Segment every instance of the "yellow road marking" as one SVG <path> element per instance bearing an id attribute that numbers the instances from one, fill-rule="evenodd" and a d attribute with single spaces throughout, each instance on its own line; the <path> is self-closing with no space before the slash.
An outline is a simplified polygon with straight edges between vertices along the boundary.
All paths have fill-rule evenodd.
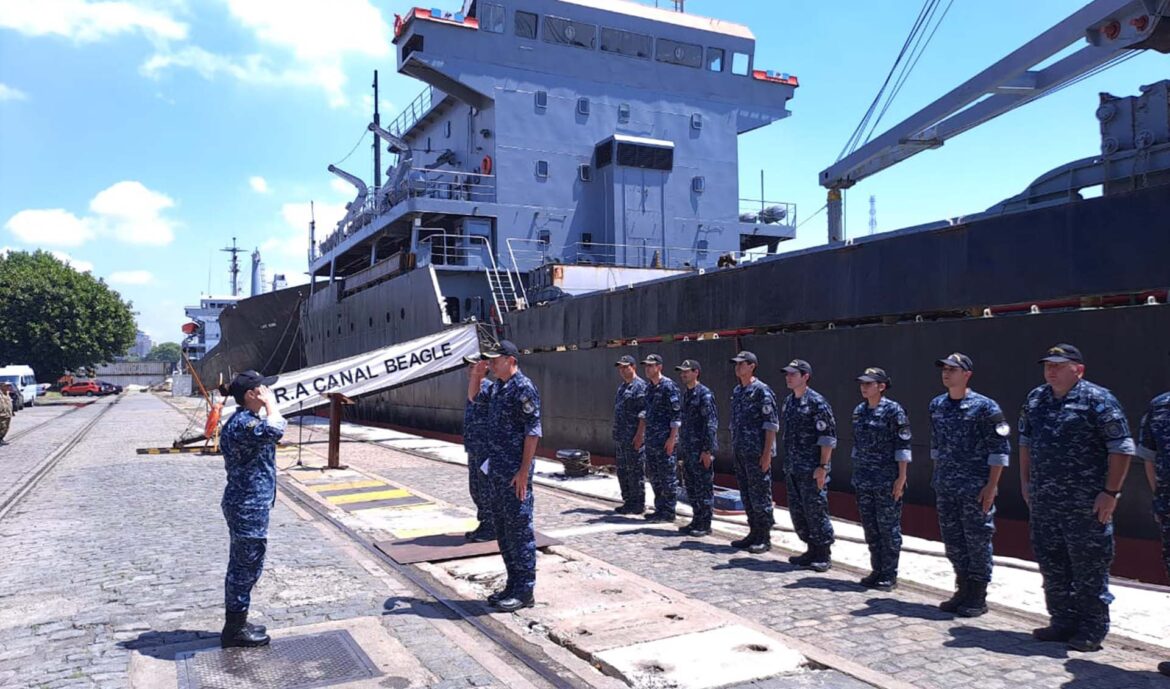
<path id="1" fill-rule="evenodd" d="M 338 505 L 389 499 L 410 497 L 410 492 L 399 489 L 388 490 L 332 496 L 326 498 L 331 504 Z"/>
<path id="2" fill-rule="evenodd" d="M 316 492 L 353 489 L 368 488 L 386 486 L 385 482 L 374 480 L 362 480 L 358 481 L 331 483 L 307 486 L 306 487 Z"/>
<path id="3" fill-rule="evenodd" d="M 427 528 L 394 530 L 393 533 L 396 537 L 403 539 L 408 538 L 415 538 L 425 536 L 472 530 L 478 525 L 477 519 L 466 519 L 466 520 L 443 522 L 435 526 Z"/>

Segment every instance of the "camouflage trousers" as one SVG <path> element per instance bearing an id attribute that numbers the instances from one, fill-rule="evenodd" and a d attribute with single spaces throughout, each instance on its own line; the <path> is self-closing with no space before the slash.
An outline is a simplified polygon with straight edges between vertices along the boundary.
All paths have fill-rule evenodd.
<path id="1" fill-rule="evenodd" d="M 794 468 L 786 472 L 786 481 L 789 510 L 797 536 L 805 543 L 815 546 L 830 546 L 835 539 L 829 511 L 828 498 L 828 480 L 824 489 L 818 489 L 811 469 Z"/>
<path id="2" fill-rule="evenodd" d="M 266 553 L 269 512 L 268 508 L 241 508 L 225 505 L 223 511 L 228 527 L 230 536 L 229 559 L 225 579 L 225 610 L 230 613 L 246 612 L 250 609 L 251 592 L 262 573 Z"/>
<path id="3" fill-rule="evenodd" d="M 988 512 L 984 512 L 977 493 L 950 493 L 939 490 L 936 501 L 940 529 L 947 557 L 957 576 L 981 582 L 990 582 L 993 568 L 993 537 L 996 531 L 994 519 L 995 506 Z"/>
<path id="4" fill-rule="evenodd" d="M 1043 579 L 1046 603 L 1053 626 L 1099 642 L 1107 635 L 1110 624 L 1109 605 L 1114 599 L 1108 588 L 1110 567 L 1114 556 L 1114 540 L 1113 523 L 1101 524 L 1089 507 L 1046 506 L 1033 501 L 1030 521 L 1031 541 Z"/>
<path id="5" fill-rule="evenodd" d="M 755 452 L 747 453 L 736 451 L 734 459 L 735 474 L 749 525 L 753 529 L 760 529 L 770 531 L 774 523 L 772 496 L 772 475 L 771 468 L 766 472 L 761 471 L 759 464 L 760 454 Z"/>
<path id="6" fill-rule="evenodd" d="M 524 501 L 518 500 L 511 482 L 519 467 L 497 466 L 494 458 L 490 466 L 489 485 L 492 498 L 492 515 L 496 537 L 507 574 L 507 589 L 510 594 L 529 595 L 534 590 L 536 575 L 536 549 L 533 513 L 534 499 L 532 488 L 532 472 L 527 476 L 527 492 Z"/>
<path id="7" fill-rule="evenodd" d="M 903 502 L 892 497 L 891 486 L 877 489 L 856 489 L 856 497 L 866 542 L 869 548 L 872 571 L 882 577 L 897 577 L 902 542 L 901 521 Z"/>
<path id="8" fill-rule="evenodd" d="M 9 430 L 11 417 L 7 416 L 0 416 L 0 440 L 3 440 Z"/>
<path id="9" fill-rule="evenodd" d="M 660 443 L 656 441 L 652 444 L 649 440 L 644 447 L 646 459 L 646 469 L 654 494 L 655 513 L 674 518 L 676 509 L 677 497 L 677 471 L 675 455 L 665 453 L 664 440 Z"/>
<path id="10" fill-rule="evenodd" d="M 1158 515 L 1162 546 L 1162 552 L 1164 563 L 1168 573 L 1170 573 L 1170 513 Z"/>
<path id="11" fill-rule="evenodd" d="M 710 528 L 713 510 L 713 489 L 714 461 L 710 467 L 704 467 L 703 463 L 700 458 L 701 453 L 695 452 L 681 451 L 686 492 L 693 511 L 692 523 L 697 528 Z"/>
<path id="12" fill-rule="evenodd" d="M 640 509 L 645 507 L 645 491 L 644 476 L 645 454 L 644 447 L 636 451 L 631 443 L 617 443 L 615 458 L 618 478 L 623 504 Z"/>
<path id="13" fill-rule="evenodd" d="M 488 477 L 481 469 L 484 458 L 468 452 L 468 467 L 469 493 L 475 506 L 480 529 L 486 530 L 489 534 L 494 532 L 494 524 L 492 516 L 492 499 Z"/>

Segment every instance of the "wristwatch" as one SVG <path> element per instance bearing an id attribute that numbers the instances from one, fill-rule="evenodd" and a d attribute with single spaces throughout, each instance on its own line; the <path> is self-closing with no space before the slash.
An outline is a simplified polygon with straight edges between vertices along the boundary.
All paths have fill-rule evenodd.
<path id="1" fill-rule="evenodd" d="M 1103 489 L 1101 492 L 1114 498 L 1119 499 L 1122 493 L 1122 490 L 1117 490 Z"/>
<path id="2" fill-rule="evenodd" d="M 827 463 L 829 464 L 819 464 L 818 468 L 825 470 L 827 472 L 831 470 L 831 463 Z"/>

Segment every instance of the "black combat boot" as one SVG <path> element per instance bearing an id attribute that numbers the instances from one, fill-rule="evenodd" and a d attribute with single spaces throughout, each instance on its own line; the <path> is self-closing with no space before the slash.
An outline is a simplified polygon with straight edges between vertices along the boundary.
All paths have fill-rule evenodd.
<path id="1" fill-rule="evenodd" d="M 750 526 L 749 532 L 745 537 L 730 542 L 730 544 L 733 548 L 740 549 L 746 549 L 758 540 L 759 532 L 758 528 L 754 526 Z"/>
<path id="2" fill-rule="evenodd" d="M 221 634 L 221 646 L 225 648 L 232 647 L 255 647 L 267 645 L 270 641 L 270 636 L 247 623 L 247 611 L 235 613 L 227 612 L 225 618 L 225 624 Z"/>
<path id="3" fill-rule="evenodd" d="M 1033 638 L 1040 641 L 1053 641 L 1066 642 L 1073 638 L 1075 631 L 1054 625 L 1050 625 L 1046 627 L 1034 629 L 1032 633 Z"/>
<path id="4" fill-rule="evenodd" d="M 788 558 L 789 563 L 797 566 L 804 567 L 808 565 L 811 561 L 814 546 L 808 546 L 804 553 L 797 555 L 793 555 Z"/>
<path id="5" fill-rule="evenodd" d="M 956 610 L 956 614 L 962 617 L 978 617 L 988 612 L 988 608 L 986 604 L 986 598 L 988 582 L 975 580 L 971 580 L 967 582 L 968 584 L 968 590 L 967 595 Z"/>
<path id="6" fill-rule="evenodd" d="M 831 545 L 820 545 L 818 546 L 813 546 L 810 551 L 810 556 L 808 561 L 803 565 L 814 571 L 821 573 L 826 572 L 832 567 L 831 556 Z"/>
<path id="7" fill-rule="evenodd" d="M 956 575 L 956 590 L 953 596 L 949 599 L 939 604 L 938 608 L 944 612 L 955 613 L 960 607 L 968 595 L 969 585 L 969 581 L 967 577 L 963 575 Z"/>
<path id="8" fill-rule="evenodd" d="M 747 551 L 752 554 L 761 554 L 771 550 L 770 527 L 761 527 L 757 534 L 757 539 L 747 547 Z"/>
<path id="9" fill-rule="evenodd" d="M 487 598 L 487 602 L 491 605 L 495 606 L 499 601 L 512 596 L 511 590 L 511 586 L 505 586 L 505 588 L 490 594 Z"/>

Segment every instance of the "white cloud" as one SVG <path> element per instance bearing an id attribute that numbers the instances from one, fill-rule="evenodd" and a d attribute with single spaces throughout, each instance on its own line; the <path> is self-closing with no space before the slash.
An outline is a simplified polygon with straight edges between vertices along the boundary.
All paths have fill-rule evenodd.
<path id="1" fill-rule="evenodd" d="M 187 26 L 163 11 L 127 1 L 39 0 L 32 2 L 17 0 L 0 1 L 0 26 L 31 36 L 59 36 L 81 43 L 94 42 L 125 33 L 140 33 L 156 42 L 183 40 L 187 35 Z"/>
<path id="2" fill-rule="evenodd" d="M 132 270 L 130 271 L 116 271 L 110 274 L 108 281 L 111 284 L 134 285 L 144 285 L 154 282 L 154 277 L 151 272 L 144 270 Z"/>
<path id="3" fill-rule="evenodd" d="M 334 190 L 341 194 L 352 197 L 356 192 L 355 188 L 347 182 L 338 178 L 331 179 L 330 185 Z"/>
<path id="4" fill-rule="evenodd" d="M 121 181 L 98 193 L 90 202 L 90 209 L 98 215 L 102 228 L 121 241 L 133 244 L 161 246 L 169 244 L 174 238 L 174 222 L 162 216 L 162 212 L 174 206 L 174 201 L 164 194 L 153 191 L 136 181 Z"/>
<path id="5" fill-rule="evenodd" d="M 20 90 L 2 83 L 0 83 L 0 102 L 12 100 L 27 100 L 27 94 Z"/>
<path id="6" fill-rule="evenodd" d="M 262 176 L 253 176 L 249 178 L 249 185 L 254 192 L 261 194 L 267 194 L 270 190 L 267 181 Z"/>
<path id="7" fill-rule="evenodd" d="M 21 242 L 32 245 L 61 246 L 79 246 L 99 236 L 111 236 L 120 241 L 132 244 L 160 246 L 168 244 L 174 239 L 175 221 L 163 216 L 163 211 L 174 206 L 174 201 L 164 194 L 149 189 L 138 181 L 121 181 L 96 194 L 89 204 L 91 215 L 79 217 L 63 209 L 31 209 L 19 211 L 5 222 L 5 227 Z"/>
<path id="8" fill-rule="evenodd" d="M 345 203 L 334 204 L 317 202 L 313 205 L 312 212 L 309 203 L 285 203 L 281 209 L 281 215 L 287 227 L 287 231 L 279 235 L 270 238 L 261 244 L 260 248 L 266 264 L 274 265 L 290 259 L 297 261 L 297 273 L 303 272 L 308 250 L 308 232 L 309 224 L 314 212 L 316 219 L 316 237 L 318 241 L 334 231 L 336 224 L 346 214 Z M 271 270 L 269 272 L 291 272 L 293 271 Z"/>
<path id="9" fill-rule="evenodd" d="M 374 102 L 373 95 L 366 93 L 362 95 L 360 103 L 360 109 L 363 114 L 372 117 Z M 394 103 L 383 98 L 379 100 L 379 114 L 384 118 L 397 112 L 397 109 Z M 384 125 L 387 120 L 383 120 Z"/>
<path id="10" fill-rule="evenodd" d="M 86 261 L 76 259 L 61 251 L 55 250 L 49 251 L 53 256 L 70 265 L 76 270 L 80 272 L 91 272 L 94 267 L 93 263 Z"/>
<path id="11" fill-rule="evenodd" d="M 19 211 L 6 222 L 5 227 L 19 240 L 28 244 L 55 246 L 79 246 L 96 236 L 92 220 L 88 218 L 80 218 L 63 209 L 32 209 Z"/>

